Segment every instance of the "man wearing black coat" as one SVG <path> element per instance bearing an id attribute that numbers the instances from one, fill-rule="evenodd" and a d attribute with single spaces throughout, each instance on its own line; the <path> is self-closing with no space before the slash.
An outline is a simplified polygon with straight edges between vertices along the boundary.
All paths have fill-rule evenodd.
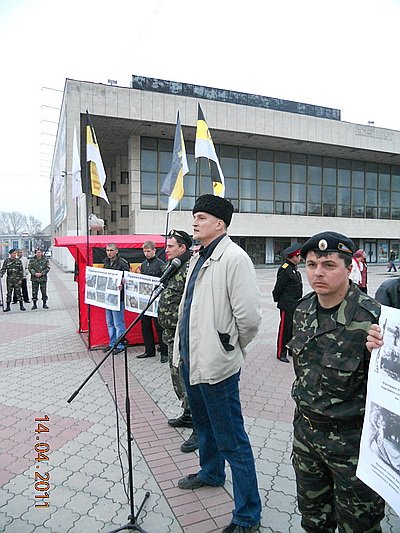
<path id="1" fill-rule="evenodd" d="M 145 352 L 137 356 L 138 359 L 142 359 L 151 357 L 155 357 L 156 353 L 153 329 L 153 320 L 159 339 L 159 346 L 161 354 L 161 363 L 168 362 L 168 350 L 167 346 L 162 339 L 162 328 L 156 318 L 144 314 L 141 321 L 142 332 L 145 348 Z M 149 240 L 143 243 L 143 252 L 146 258 L 141 265 L 141 274 L 152 276 L 160 278 L 162 275 L 166 264 L 156 256 L 156 246 L 154 242 Z"/>
<path id="2" fill-rule="evenodd" d="M 277 346 L 277 357 L 281 362 L 290 363 L 286 355 L 291 355 L 286 346 L 292 335 L 293 315 L 299 300 L 302 296 L 302 279 L 297 267 L 301 259 L 300 252 L 301 245 L 298 243 L 294 243 L 283 251 L 283 256 L 284 262 L 278 269 L 276 282 L 272 293 L 274 302 L 277 302 L 277 306 L 280 310 L 280 322 L 278 331 Z"/>
<path id="3" fill-rule="evenodd" d="M 375 295 L 375 299 L 380 303 L 384 305 L 400 309 L 400 278 L 390 278 L 382 283 L 377 290 Z"/>

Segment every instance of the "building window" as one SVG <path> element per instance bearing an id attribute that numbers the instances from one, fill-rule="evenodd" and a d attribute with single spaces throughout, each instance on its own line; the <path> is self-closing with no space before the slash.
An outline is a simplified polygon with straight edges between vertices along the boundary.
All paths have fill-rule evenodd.
<path id="1" fill-rule="evenodd" d="M 116 181 L 111 181 L 111 192 L 116 192 L 117 187 L 116 186 Z"/>
<path id="2" fill-rule="evenodd" d="M 122 171 L 120 176 L 121 178 L 121 184 L 128 184 L 129 182 L 129 172 L 123 171 Z"/>
<path id="3" fill-rule="evenodd" d="M 125 218 L 129 217 L 129 205 L 121 205 L 121 218 Z"/>
<path id="4" fill-rule="evenodd" d="M 398 220 L 400 216 L 399 196 L 400 192 L 400 166 L 391 165 L 297 153 L 224 145 L 214 145 L 225 177 L 225 195 L 239 212 L 285 214 L 355 218 L 384 218 Z M 141 138 L 141 209 L 167 210 L 168 197 L 162 193 L 161 188 L 172 162 L 173 140 Z M 186 142 L 189 171 L 184 178 L 184 195 L 176 210 L 191 210 L 197 196 L 213 192 L 208 161 L 202 157 L 196 162 L 194 155 L 194 142 Z"/>
<path id="5" fill-rule="evenodd" d="M 117 214 L 115 210 L 112 210 L 111 213 L 111 222 L 116 222 L 117 220 Z"/>

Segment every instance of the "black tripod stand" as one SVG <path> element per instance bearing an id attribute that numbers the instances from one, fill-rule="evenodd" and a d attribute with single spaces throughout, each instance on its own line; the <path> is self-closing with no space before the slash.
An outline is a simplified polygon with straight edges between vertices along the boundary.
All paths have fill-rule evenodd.
<path id="1" fill-rule="evenodd" d="M 126 396 L 125 403 L 126 414 L 127 436 L 128 465 L 129 473 L 129 490 L 130 514 L 128 518 L 129 522 L 125 525 L 111 531 L 108 533 L 116 533 L 125 530 L 132 530 L 146 533 L 141 527 L 137 525 L 137 519 L 146 501 L 151 494 L 147 491 L 136 515 L 134 509 L 133 465 L 132 464 L 132 444 L 130 400 L 129 393 L 129 380 L 128 365 L 127 346 L 124 342 L 124 358 L 125 392 Z M 147 310 L 166 287 L 166 281 L 160 285 L 154 291 L 145 308 L 119 338 L 115 342 L 113 346 L 109 349 L 104 357 L 73 394 L 66 401 L 70 404 L 80 391 L 91 378 L 98 370 L 117 346 L 125 340 L 128 333 L 142 318 L 142 317 Z"/>

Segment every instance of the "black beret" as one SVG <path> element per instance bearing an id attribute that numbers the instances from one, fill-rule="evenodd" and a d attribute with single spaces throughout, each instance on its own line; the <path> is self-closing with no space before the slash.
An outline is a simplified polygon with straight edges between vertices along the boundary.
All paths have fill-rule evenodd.
<path id="1" fill-rule="evenodd" d="M 17 249 L 13 248 L 9 250 L 9 254 L 11 254 L 17 251 Z"/>
<path id="2" fill-rule="evenodd" d="M 301 257 L 306 258 L 308 251 L 334 252 L 341 253 L 353 256 L 355 247 L 353 241 L 349 238 L 342 234 L 330 231 L 319 233 L 313 236 L 305 242 L 301 249 Z"/>
<path id="3" fill-rule="evenodd" d="M 223 220 L 228 227 L 230 224 L 234 210 L 232 203 L 224 198 L 210 194 L 206 194 L 199 197 L 196 201 L 192 211 L 193 215 L 198 212 L 204 212 L 212 215 L 219 219 Z"/>
<path id="4" fill-rule="evenodd" d="M 192 246 L 193 242 L 191 236 L 186 232 L 182 230 L 174 230 L 174 229 L 169 232 L 167 237 L 170 238 L 174 237 L 174 238 L 179 240 L 177 241 L 181 241 L 189 248 Z"/>
<path id="5" fill-rule="evenodd" d="M 301 244 L 297 243 L 295 243 L 291 245 L 283 250 L 282 255 L 284 258 L 289 257 L 289 258 L 295 255 L 300 252 L 301 246 Z"/>

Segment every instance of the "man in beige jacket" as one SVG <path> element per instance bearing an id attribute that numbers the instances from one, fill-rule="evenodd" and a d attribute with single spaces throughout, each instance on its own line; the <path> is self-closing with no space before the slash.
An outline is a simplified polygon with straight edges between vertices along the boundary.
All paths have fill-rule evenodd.
<path id="1" fill-rule="evenodd" d="M 244 361 L 246 346 L 256 337 L 261 321 L 260 296 L 253 265 L 248 255 L 227 236 L 227 228 L 230 224 L 234 209 L 229 201 L 213 195 L 203 195 L 197 199 L 193 209 L 193 238 L 201 241 L 202 249 L 191 258 L 184 293 L 179 310 L 178 323 L 174 346 L 174 362 L 181 365 L 194 425 L 198 433 L 200 470 L 180 480 L 178 486 L 183 489 L 194 489 L 204 486 L 222 486 L 225 481 L 225 460 L 230 464 L 232 472 L 234 499 L 233 521 L 224 529 L 222 533 L 250 533 L 256 531 L 260 524 L 261 507 L 252 449 L 244 426 L 239 395 L 240 372 Z"/>

